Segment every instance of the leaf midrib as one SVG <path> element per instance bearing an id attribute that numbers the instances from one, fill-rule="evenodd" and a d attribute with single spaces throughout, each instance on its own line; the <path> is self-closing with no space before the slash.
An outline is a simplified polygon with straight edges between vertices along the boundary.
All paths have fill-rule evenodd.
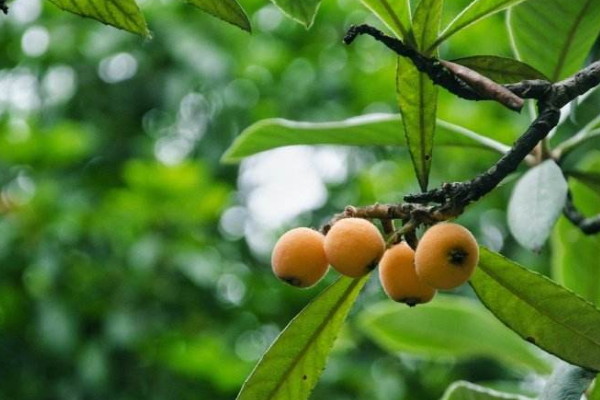
<path id="1" fill-rule="evenodd" d="M 563 67 L 565 62 L 566 56 L 570 49 L 570 44 L 573 40 L 576 33 L 578 27 L 582 19 L 592 0 L 587 0 L 586 2 L 577 16 L 568 32 L 567 39 L 564 43 L 564 45 L 559 53 L 558 62 L 554 69 L 551 77 L 552 81 L 557 81 L 559 78 L 561 70 Z"/>
<path id="2" fill-rule="evenodd" d="M 348 296 L 359 282 L 361 282 L 361 277 L 353 281 L 344 292 L 342 296 L 336 301 L 335 305 L 326 315 L 323 321 L 309 338 L 305 345 L 290 367 L 287 368 L 276 387 L 269 393 L 267 399 L 272 399 L 278 393 L 286 379 L 286 378 L 292 374 L 294 369 L 299 364 L 299 360 L 303 359 L 313 341 L 323 332 L 330 321 L 332 316 L 335 312 L 347 298 Z"/>

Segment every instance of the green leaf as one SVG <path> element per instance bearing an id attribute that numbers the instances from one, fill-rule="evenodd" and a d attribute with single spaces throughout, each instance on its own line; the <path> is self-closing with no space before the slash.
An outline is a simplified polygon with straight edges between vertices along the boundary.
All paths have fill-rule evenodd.
<path id="1" fill-rule="evenodd" d="M 477 295 L 484 304 L 497 318 L 522 337 L 543 349 L 572 364 L 594 370 L 600 370 L 600 311 L 591 304 L 569 290 L 540 274 L 529 270 L 506 258 L 481 247 L 479 265 L 470 281 Z"/>
<path id="2" fill-rule="evenodd" d="M 502 84 L 519 82 L 524 80 L 537 79 L 549 80 L 546 76 L 534 68 L 520 61 L 514 59 L 488 55 L 476 56 L 468 57 L 452 60 L 453 62 L 467 67 L 489 78 L 497 83 Z"/>
<path id="3" fill-rule="evenodd" d="M 381 302 L 369 307 L 359 315 L 359 325 L 362 331 L 380 346 L 390 352 L 401 352 L 431 358 L 467 358 L 475 356 L 486 356 L 503 362 L 510 366 L 533 369 L 542 373 L 550 371 L 549 365 L 536 354 L 536 349 L 524 341 L 502 324 L 478 302 L 463 297 L 442 295 L 438 294 L 432 303 L 414 308 L 410 308 L 388 301 Z"/>
<path id="4" fill-rule="evenodd" d="M 366 7 L 376 16 L 399 38 L 407 38 L 410 25 L 410 0 L 361 0 L 362 4 Z"/>
<path id="5" fill-rule="evenodd" d="M 143 15 L 137 4 L 134 0 L 49 0 L 56 6 L 64 10 L 78 15 L 95 19 L 105 24 L 137 34 L 147 38 L 151 36 Z"/>
<path id="6" fill-rule="evenodd" d="M 501 392 L 487 388 L 464 381 L 458 381 L 449 386 L 441 400 L 491 400 L 495 399 L 510 400 L 532 400 L 530 398 L 518 395 Z"/>
<path id="7" fill-rule="evenodd" d="M 321 0 L 271 0 L 275 5 L 281 9 L 284 14 L 296 21 L 303 24 L 308 29 L 313 23 L 317 13 Z"/>
<path id="8" fill-rule="evenodd" d="M 251 32 L 251 25 L 245 12 L 239 3 L 235 0 L 187 0 L 187 2 L 200 9 L 224 21 L 237 26 L 246 31 Z"/>
<path id="9" fill-rule="evenodd" d="M 560 168 L 553 160 L 547 160 L 531 169 L 519 180 L 514 189 L 508 207 L 508 224 L 512 234 L 521 245 L 533 251 L 539 251 L 549 236 L 555 223 L 561 214 L 567 198 L 568 185 Z"/>
<path id="10" fill-rule="evenodd" d="M 431 56 L 435 51 L 435 46 L 432 50 L 428 48 L 436 39 L 439 32 L 444 0 L 421 0 L 416 9 L 415 14 L 412 20 L 412 32 L 418 49 L 422 51 L 424 55 Z"/>
<path id="11" fill-rule="evenodd" d="M 600 235 L 585 235 L 575 226 L 565 218 L 560 218 L 553 236 L 552 247 L 553 252 L 552 257 L 553 276 L 562 284 L 579 295 L 599 306 L 600 302 L 600 269 L 597 262 L 600 245 Z"/>
<path id="12" fill-rule="evenodd" d="M 307 399 L 325 366 L 326 360 L 335 339 L 351 307 L 362 288 L 368 279 L 368 275 L 359 279 L 351 279 L 343 276 L 326 289 L 298 314 L 286 327 L 263 356 L 244 384 L 236 400 L 262 400 L 291 399 L 298 400 Z"/>
<path id="13" fill-rule="evenodd" d="M 587 395 L 587 400 L 600 400 L 600 381 L 597 374 L 593 387 L 589 391 Z"/>
<path id="14" fill-rule="evenodd" d="M 406 146 L 406 140 L 402 131 L 402 120 L 399 114 L 371 114 L 335 122 L 301 122 L 282 119 L 269 119 L 260 121 L 245 129 L 225 153 L 222 158 L 223 162 L 231 163 L 239 161 L 245 157 L 267 150 L 283 146 L 305 144 L 376 145 Z M 502 154 L 508 151 L 510 147 L 462 127 L 438 119 L 437 124 L 438 133 L 436 144 L 440 146 L 450 146 L 478 148 L 492 150 Z"/>
<path id="15" fill-rule="evenodd" d="M 470 25 L 495 13 L 504 10 L 525 0 L 475 0 L 468 6 L 452 21 L 449 24 L 430 47 L 430 49 L 434 49 L 451 36 Z"/>
<path id="16" fill-rule="evenodd" d="M 436 120 L 438 88 L 432 82 L 428 76 L 418 71 L 411 61 L 403 57 L 398 57 L 396 83 L 398 104 L 402 115 L 406 139 L 414 168 L 421 190 L 426 191 L 427 189 L 432 156 Z"/>
<path id="17" fill-rule="evenodd" d="M 598 249 L 600 249 L 600 235 L 585 235 L 575 226 L 565 218 L 561 218 L 553 235 L 552 258 L 553 276 L 562 284 L 593 303 L 600 307 L 600 268 L 598 268 Z M 570 180 L 570 189 L 576 206 L 583 213 L 590 216 L 598 212 L 598 193 L 600 193 L 600 173 L 590 171 L 600 171 L 600 161 L 596 153 L 583 160 L 580 167 L 583 171 L 569 172 L 569 176 L 576 177 L 577 181 Z M 577 178 L 576 173 L 581 179 Z"/>
<path id="18" fill-rule="evenodd" d="M 509 26 L 512 34 L 515 50 L 521 60 L 540 70 L 553 81 L 560 80 L 571 75 L 581 68 L 600 30 L 600 3 L 596 0 L 530 0 L 525 3 L 512 9 L 509 14 Z"/>

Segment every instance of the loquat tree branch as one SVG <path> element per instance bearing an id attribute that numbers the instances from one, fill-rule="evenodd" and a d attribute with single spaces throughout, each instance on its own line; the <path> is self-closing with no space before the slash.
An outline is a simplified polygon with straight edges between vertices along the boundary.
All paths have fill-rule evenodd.
<path id="1" fill-rule="evenodd" d="M 494 100 L 514 111 L 520 111 L 524 103 L 522 98 L 516 95 L 505 87 L 494 82 L 490 79 L 464 66 L 451 62 L 423 55 L 400 40 L 387 35 L 372 26 L 364 24 L 350 27 L 344 39 L 344 44 L 351 44 L 358 35 L 368 35 L 381 42 L 398 55 L 409 58 L 418 70 L 428 75 L 433 82 L 460 97 L 469 100 Z"/>
<path id="2" fill-rule="evenodd" d="M 589 235 L 600 233 L 600 215 L 595 216 L 586 218 L 574 205 L 571 192 L 569 192 L 567 198 L 563 213 L 568 220 L 574 225 L 578 227 L 584 234 Z"/>
<path id="3" fill-rule="evenodd" d="M 6 0 L 0 0 L 0 12 L 1 10 L 4 14 L 8 14 L 9 8 L 8 10 L 8 5 L 6 4 Z"/>
<path id="4" fill-rule="evenodd" d="M 381 42 L 397 54 L 410 59 L 418 70 L 428 75 L 432 81 L 460 97 L 470 100 L 495 100 L 514 110 L 520 109 L 523 99 L 532 99 L 537 100 L 538 116 L 515 142 L 509 151 L 485 172 L 468 181 L 449 183 L 444 183 L 441 187 L 422 193 L 404 196 L 404 203 L 383 205 L 379 204 L 362 207 L 347 207 L 345 211 L 332 217 L 321 229 L 323 233 L 327 232 L 335 222 L 343 218 L 352 217 L 386 220 L 401 219 L 404 225 L 391 239 L 396 240 L 401 236 L 415 240 L 414 231 L 421 225 L 431 225 L 438 222 L 454 218 L 461 214 L 468 205 L 482 198 L 500 184 L 504 178 L 517 169 L 518 165 L 525 159 L 559 122 L 560 109 L 574 99 L 600 84 L 600 61 L 596 61 L 567 79 L 556 83 L 540 80 L 526 80 L 515 84 L 499 85 L 475 72 L 454 64 L 423 55 L 401 41 L 391 37 L 368 25 L 350 27 L 344 40 L 346 44 L 352 43 L 358 35 L 366 34 Z M 600 232 L 600 216 L 585 219 L 570 203 L 566 203 L 565 214 L 572 222 L 587 234 Z"/>

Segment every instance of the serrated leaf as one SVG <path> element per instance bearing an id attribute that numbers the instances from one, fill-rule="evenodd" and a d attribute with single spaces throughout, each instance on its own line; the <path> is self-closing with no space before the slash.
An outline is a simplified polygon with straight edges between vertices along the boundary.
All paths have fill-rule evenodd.
<path id="1" fill-rule="evenodd" d="M 361 3 L 371 11 L 376 16 L 399 38 L 407 38 L 410 25 L 410 0 L 361 0 Z"/>
<path id="2" fill-rule="evenodd" d="M 251 25 L 244 10 L 236 0 L 187 0 L 188 3 L 226 22 L 233 24 L 246 31 L 251 32 Z"/>
<path id="3" fill-rule="evenodd" d="M 64 10 L 78 15 L 95 19 L 105 24 L 137 34 L 144 37 L 151 37 L 143 14 L 134 0 L 50 0 L 51 3 Z"/>
<path id="4" fill-rule="evenodd" d="M 398 103 L 403 119 L 404 130 L 415 173 L 422 191 L 427 191 L 429 175 L 431 164 L 436 120 L 438 88 L 432 82 L 428 76 L 418 71 L 411 61 L 403 57 L 398 57 L 397 64 L 396 86 Z"/>
<path id="5" fill-rule="evenodd" d="M 479 264 L 470 282 L 477 295 L 487 308 L 501 321 L 526 340 L 572 364 L 594 370 L 600 370 L 600 310 L 571 291 L 542 275 L 527 269 L 512 261 L 485 248 L 481 248 Z"/>
<path id="6" fill-rule="evenodd" d="M 452 60 L 452 62 L 465 66 L 489 78 L 497 83 L 502 84 L 519 82 L 524 80 L 537 79 L 549 80 L 546 76 L 534 68 L 520 61 L 514 59 L 489 55 L 477 56 L 468 57 Z"/>
<path id="7" fill-rule="evenodd" d="M 468 358 L 476 356 L 486 356 L 503 362 L 508 365 L 528 369 L 530 368 L 542 373 L 550 371 L 549 365 L 536 354 L 536 349 L 525 342 L 509 329 L 504 326 L 487 310 L 480 303 L 463 297 L 442 295 L 438 294 L 432 303 L 414 308 L 410 308 L 388 301 L 375 304 L 364 310 L 359 316 L 359 325 L 362 331 L 380 346 L 392 353 L 406 353 L 429 358 Z M 485 340 L 479 339 L 485 336 Z"/>
<path id="8" fill-rule="evenodd" d="M 571 75 L 581 68 L 600 30 L 600 3 L 596 0 L 531 0 L 512 9 L 509 14 L 509 26 L 513 39 L 515 50 L 520 59 L 541 71 L 553 81 L 557 81 Z"/>
<path id="9" fill-rule="evenodd" d="M 244 384 L 236 400 L 264 400 L 289 399 L 300 400 L 307 399 L 324 368 L 329 353 L 335 339 L 349 311 L 360 291 L 368 279 L 368 275 L 362 278 L 352 279 L 343 276 L 326 289 L 298 314 L 285 328 L 266 352 Z"/>
<path id="10" fill-rule="evenodd" d="M 429 47 L 436 39 L 439 32 L 444 0 L 421 0 L 416 9 L 412 22 L 412 33 L 416 43 L 417 49 L 421 50 L 424 55 L 430 56 L 435 52 L 435 48 L 429 50 Z"/>
<path id="11" fill-rule="evenodd" d="M 322 0 L 271 0 L 276 6 L 282 10 L 282 12 L 292 19 L 304 25 L 308 29 L 313 23 Z"/>
<path id="12" fill-rule="evenodd" d="M 449 24 L 430 47 L 432 49 L 438 47 L 440 44 L 451 36 L 463 29 L 483 19 L 492 15 L 497 12 L 501 11 L 526 0 L 474 0 L 453 20 Z"/>
<path id="13" fill-rule="evenodd" d="M 560 168 L 553 160 L 547 160 L 531 169 L 519 180 L 514 189 L 508 207 L 508 225 L 512 234 L 521 245 L 533 251 L 539 251 L 549 236 L 556 221 L 561 214 L 567 198 L 568 185 Z"/>
<path id="14" fill-rule="evenodd" d="M 365 145 L 381 145 L 406 146 L 406 140 L 402 131 L 402 120 L 399 114 L 370 114 L 341 121 L 331 122 L 303 122 L 280 119 L 270 119 L 259 121 L 244 130 L 233 143 L 223 156 L 222 161 L 228 163 L 238 162 L 245 157 L 267 150 L 288 145 L 314 144 Z M 462 127 L 438 119 L 436 146 L 454 146 L 466 148 L 476 148 L 492 150 L 502 154 L 508 151 L 510 147 Z"/>
<path id="15" fill-rule="evenodd" d="M 496 399 L 509 400 L 533 400 L 533 399 L 523 396 L 501 392 L 496 390 L 494 390 L 465 381 L 458 381 L 449 386 L 441 400 L 492 400 Z"/>

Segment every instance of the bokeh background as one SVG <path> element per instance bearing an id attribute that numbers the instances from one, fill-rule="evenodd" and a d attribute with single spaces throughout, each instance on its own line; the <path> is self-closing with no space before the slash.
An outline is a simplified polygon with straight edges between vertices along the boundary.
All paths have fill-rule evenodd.
<path id="1" fill-rule="evenodd" d="M 14 0 L 9 15 L 0 15 L 0 399 L 233 399 L 256 361 L 286 323 L 336 276 L 331 272 L 316 288 L 300 291 L 278 282 L 270 273 L 269 254 L 276 237 L 291 226 L 318 226 L 345 206 L 397 201 L 418 189 L 406 148 L 301 147 L 282 148 L 254 156 L 237 165 L 221 165 L 220 156 L 244 128 L 261 119 L 275 117 L 313 121 L 337 120 L 373 112 L 396 112 L 394 82 L 395 58 L 388 50 L 366 37 L 347 48 L 340 41 L 351 23 L 379 23 L 355 0 L 324 1 L 313 28 L 307 31 L 264 0 L 243 0 L 255 31 L 250 35 L 176 1 L 145 0 L 140 3 L 154 37 L 151 41 L 63 12 L 41 0 Z M 492 359 L 439 360 L 389 354 L 365 338 L 354 326 L 352 314 L 313 395 L 313 399 L 435 399 L 453 380 L 500 381 L 524 393 L 529 389 L 517 384 L 528 372 L 508 369 Z M 513 181 L 502 186 L 459 219 L 475 233 L 480 242 L 544 273 L 549 273 L 549 247 L 536 254 L 521 249 L 507 233 L 505 210 Z M 440 117 L 509 144 L 530 122 L 528 113 L 514 114 L 495 104 L 465 102 L 443 92 L 440 102 Z M 503 13 L 461 32 L 441 49 L 445 59 L 482 54 L 513 56 Z M 431 183 L 468 179 L 494 162 L 496 154 L 445 148 L 435 150 Z M 385 297 L 374 277 L 359 299 L 354 312 Z M 468 0 L 447 1 L 445 12 L 447 22 Z M 467 286 L 454 294 L 473 296 Z"/>

